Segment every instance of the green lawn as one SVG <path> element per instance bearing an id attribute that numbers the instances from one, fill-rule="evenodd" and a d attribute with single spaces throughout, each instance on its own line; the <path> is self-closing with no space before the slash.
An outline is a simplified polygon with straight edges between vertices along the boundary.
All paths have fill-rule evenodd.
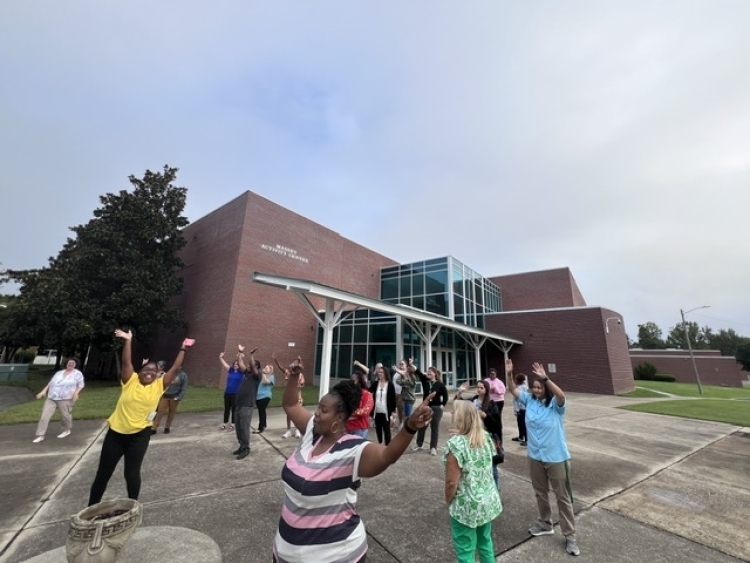
<path id="1" fill-rule="evenodd" d="M 733 388 L 704 385 L 702 395 L 698 394 L 697 385 L 688 383 L 645 381 L 637 380 L 635 384 L 644 389 L 637 389 L 621 396 L 642 398 L 651 397 L 665 397 L 657 392 L 683 397 L 695 397 L 695 400 L 689 399 L 657 401 L 619 407 L 628 410 L 718 422 L 750 427 L 750 389 L 742 388 Z"/>
<path id="2" fill-rule="evenodd" d="M 74 408 L 73 415 L 75 419 L 106 419 L 113 412 L 120 390 L 119 384 L 115 382 L 88 381 Z M 184 401 L 180 406 L 180 412 L 200 412 L 223 411 L 223 390 L 211 387 L 189 386 Z M 0 425 L 38 422 L 44 400 L 32 400 L 32 401 L 14 406 L 0 412 Z M 29 372 L 29 381 L 25 383 L 16 383 L 12 385 L 28 387 L 33 393 L 37 393 L 46 385 L 54 370 L 45 366 L 42 370 L 35 366 Z M 305 405 L 314 405 L 318 403 L 319 386 L 306 385 L 303 389 L 303 400 Z M 279 387 L 274 390 L 270 407 L 280 407 L 283 389 Z M 59 419 L 59 414 L 55 413 L 53 420 Z"/>
<path id="3" fill-rule="evenodd" d="M 642 412 L 726 423 L 739 426 L 750 427 L 750 401 L 739 401 L 715 399 L 696 399 L 694 400 L 669 400 L 619 407 L 623 409 Z"/>
<path id="4" fill-rule="evenodd" d="M 698 394 L 697 384 L 689 383 L 663 382 L 635 380 L 635 385 L 641 387 L 685 397 L 698 397 L 728 399 L 746 399 L 750 400 L 750 388 L 744 388 L 724 387 L 708 385 L 702 385 L 703 395 Z"/>
<path id="5" fill-rule="evenodd" d="M 642 389 L 638 388 L 630 392 L 621 394 L 618 396 L 633 398 L 663 398 L 664 395 L 655 391 L 648 389 Z"/>

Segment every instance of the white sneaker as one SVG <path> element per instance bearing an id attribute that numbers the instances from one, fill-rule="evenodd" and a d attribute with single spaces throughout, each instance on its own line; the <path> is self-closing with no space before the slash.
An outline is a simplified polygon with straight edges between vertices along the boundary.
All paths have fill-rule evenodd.
<path id="1" fill-rule="evenodd" d="M 33 441 L 33 443 L 39 443 L 43 441 L 45 439 L 44 436 L 37 436 Z"/>
<path id="2" fill-rule="evenodd" d="M 411 450 L 414 451 L 422 450 L 424 448 L 421 446 L 415 445 L 411 447 Z"/>
<path id="3" fill-rule="evenodd" d="M 70 435 L 71 433 L 71 431 L 69 430 L 65 430 L 56 437 L 60 438 L 64 438 Z"/>
<path id="4" fill-rule="evenodd" d="M 292 435 L 292 428 L 288 429 L 287 430 L 282 436 L 284 438 L 290 438 Z"/>
<path id="5" fill-rule="evenodd" d="M 430 455 L 435 456 L 437 455 L 437 451 L 436 448 L 431 448 L 430 451 Z"/>
<path id="6" fill-rule="evenodd" d="M 301 438 L 301 434 L 299 430 L 295 430 L 295 437 L 297 438 Z"/>

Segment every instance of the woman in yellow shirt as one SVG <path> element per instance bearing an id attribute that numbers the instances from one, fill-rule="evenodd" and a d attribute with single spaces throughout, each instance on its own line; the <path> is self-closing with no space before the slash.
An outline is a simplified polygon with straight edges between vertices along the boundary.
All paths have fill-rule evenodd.
<path id="1" fill-rule="evenodd" d="M 89 506 L 100 502 L 110 479 L 120 459 L 124 457 L 124 474 L 129 498 L 137 499 L 140 491 L 141 481 L 140 469 L 151 437 L 151 422 L 154 418 L 159 401 L 165 389 L 172 381 L 182 365 L 186 349 L 195 342 L 191 339 L 185 339 L 172 367 L 160 378 L 156 362 L 147 362 L 142 367 L 140 373 L 135 373 L 132 363 L 132 332 L 116 329 L 115 336 L 123 339 L 122 363 L 120 375 L 122 390 L 114 411 L 107 421 L 109 428 L 104 440 L 96 476 L 90 491 Z"/>

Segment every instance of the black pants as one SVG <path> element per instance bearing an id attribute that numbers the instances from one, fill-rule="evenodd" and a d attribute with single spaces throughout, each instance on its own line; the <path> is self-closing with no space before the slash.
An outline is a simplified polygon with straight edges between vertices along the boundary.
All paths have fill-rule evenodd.
<path id="1" fill-rule="evenodd" d="M 261 399 L 257 399 L 256 402 L 259 417 L 258 430 L 263 431 L 267 426 L 267 422 L 266 411 L 267 407 L 270 402 L 271 398 L 265 398 Z"/>
<path id="2" fill-rule="evenodd" d="M 504 401 L 493 401 L 495 405 L 496 405 L 498 409 L 498 413 L 499 431 L 500 432 L 499 436 L 502 442 L 502 433 L 503 427 L 502 416 L 502 412 L 504 405 Z"/>
<path id="3" fill-rule="evenodd" d="M 524 441 L 527 439 L 526 426 L 525 420 L 526 410 L 522 409 L 516 414 L 517 424 L 519 435 L 519 439 Z"/>
<path id="4" fill-rule="evenodd" d="M 386 414 L 382 413 L 375 413 L 375 426 L 378 442 L 379 443 L 383 443 L 383 437 L 385 437 L 385 445 L 389 444 L 391 440 L 390 418 Z"/>
<path id="5" fill-rule="evenodd" d="M 431 406 L 431 408 L 433 415 L 430 425 L 430 449 L 436 449 L 438 445 L 440 421 L 441 421 L 443 410 L 440 406 Z M 421 447 L 423 444 L 425 436 L 426 427 L 423 427 L 418 430 L 417 435 L 416 444 Z"/>
<path id="6" fill-rule="evenodd" d="M 226 425 L 230 420 L 230 412 L 231 414 L 231 423 L 234 424 L 235 422 L 235 408 L 236 394 L 228 394 L 224 393 L 224 416 L 223 421 Z"/>
<path id="7" fill-rule="evenodd" d="M 99 464 L 95 478 L 90 490 L 89 506 L 101 502 L 108 483 L 120 459 L 124 457 L 124 474 L 126 482 L 128 497 L 137 501 L 140 492 L 141 484 L 141 465 L 148 447 L 151 435 L 151 428 L 148 427 L 134 434 L 122 434 L 115 431 L 110 428 L 105 436 L 100 456 Z"/>

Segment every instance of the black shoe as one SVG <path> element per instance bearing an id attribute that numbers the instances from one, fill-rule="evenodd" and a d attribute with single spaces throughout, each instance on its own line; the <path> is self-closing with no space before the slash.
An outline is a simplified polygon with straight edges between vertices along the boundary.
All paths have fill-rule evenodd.
<path id="1" fill-rule="evenodd" d="M 265 429 L 257 429 L 259 430 L 255 430 L 251 433 L 256 434 L 262 434 L 264 430 Z"/>
<path id="2" fill-rule="evenodd" d="M 164 430 L 164 434 L 169 434 L 170 432 L 170 428 L 165 428 Z"/>
<path id="3" fill-rule="evenodd" d="M 516 437 L 512 438 L 512 441 L 517 442 L 522 441 L 519 437 Z"/>
<path id="4" fill-rule="evenodd" d="M 523 441 L 520 441 L 519 444 L 520 446 L 527 447 L 527 443 L 524 439 Z"/>
<path id="5" fill-rule="evenodd" d="M 240 460 L 245 458 L 246 457 L 250 454 L 250 449 L 248 448 L 246 449 L 242 449 L 237 456 L 237 460 Z"/>
<path id="6" fill-rule="evenodd" d="M 151 435 L 153 435 L 157 433 L 157 429 L 152 427 L 151 430 Z"/>
<path id="7" fill-rule="evenodd" d="M 243 448 L 241 445 L 239 448 L 232 452 L 232 455 L 236 455 L 240 454 L 243 450 Z"/>

